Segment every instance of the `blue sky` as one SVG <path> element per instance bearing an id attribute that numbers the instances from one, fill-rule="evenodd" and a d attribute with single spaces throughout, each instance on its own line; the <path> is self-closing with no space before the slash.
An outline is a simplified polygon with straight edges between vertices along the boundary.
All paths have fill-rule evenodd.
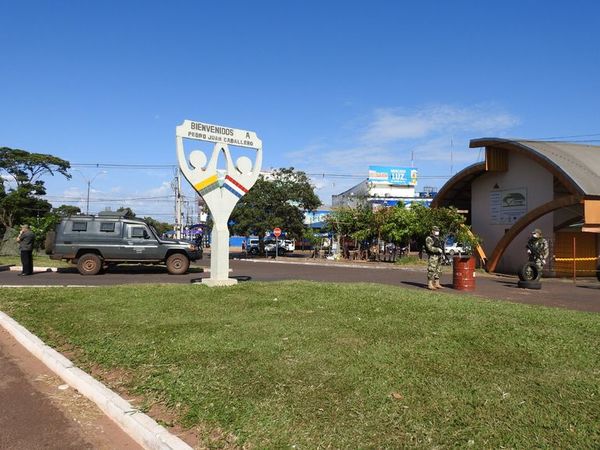
<path id="1" fill-rule="evenodd" d="M 580 136 L 571 140 L 600 140 L 600 37 L 598 30 L 600 3 L 593 1 L 361 1 L 122 1 L 0 1 L 0 23 L 4 34 L 0 44 L 0 146 L 56 155 L 75 164 L 148 165 L 154 168 L 76 167 L 71 181 L 48 177 L 48 197 L 56 207 L 64 202 L 85 208 L 87 181 L 92 179 L 90 211 L 129 205 L 140 215 L 173 221 L 172 183 L 175 163 L 175 126 L 188 119 L 256 131 L 264 146 L 264 168 L 292 166 L 311 174 L 323 203 L 367 176 L 368 165 L 414 166 L 419 169 L 419 188 L 442 185 L 451 174 L 481 159 L 480 151 L 468 148 L 469 139 L 487 136 L 537 138 Z"/>

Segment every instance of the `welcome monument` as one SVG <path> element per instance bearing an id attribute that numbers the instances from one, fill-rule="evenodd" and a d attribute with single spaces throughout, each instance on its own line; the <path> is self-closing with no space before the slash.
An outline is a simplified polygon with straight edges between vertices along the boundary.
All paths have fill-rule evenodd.
<path id="1" fill-rule="evenodd" d="M 211 235 L 211 268 L 210 278 L 203 280 L 203 284 L 210 286 L 226 286 L 236 284 L 237 280 L 229 277 L 229 237 L 228 220 L 235 206 L 239 200 L 255 183 L 260 173 L 262 162 L 262 142 L 253 131 L 242 130 L 195 121 L 186 120 L 176 128 L 176 136 L 177 156 L 180 170 L 185 178 L 203 199 L 207 206 L 213 219 L 213 227 Z M 185 154 L 184 139 L 205 141 L 215 143 L 209 160 L 202 150 L 191 150 L 188 160 Z M 234 164 L 229 145 L 257 150 L 254 164 L 247 156 L 240 156 Z M 221 170 L 216 167 L 221 153 L 225 156 L 225 169 Z"/>

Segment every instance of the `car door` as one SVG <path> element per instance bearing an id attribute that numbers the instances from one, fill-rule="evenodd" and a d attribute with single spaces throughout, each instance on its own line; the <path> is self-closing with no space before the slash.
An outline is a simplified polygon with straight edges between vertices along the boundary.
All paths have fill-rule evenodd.
<path id="1" fill-rule="evenodd" d="M 125 223 L 125 227 L 123 235 L 123 240 L 122 251 L 124 258 L 130 261 L 154 261 L 162 259 L 158 242 L 146 225 L 137 223 Z"/>

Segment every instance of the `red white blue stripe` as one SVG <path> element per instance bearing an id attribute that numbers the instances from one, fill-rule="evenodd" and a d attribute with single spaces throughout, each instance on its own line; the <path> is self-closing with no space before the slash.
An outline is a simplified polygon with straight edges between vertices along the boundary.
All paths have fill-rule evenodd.
<path id="1" fill-rule="evenodd" d="M 239 198 L 240 198 L 249 191 L 244 186 L 234 179 L 231 176 L 227 175 L 224 182 L 223 186 Z"/>

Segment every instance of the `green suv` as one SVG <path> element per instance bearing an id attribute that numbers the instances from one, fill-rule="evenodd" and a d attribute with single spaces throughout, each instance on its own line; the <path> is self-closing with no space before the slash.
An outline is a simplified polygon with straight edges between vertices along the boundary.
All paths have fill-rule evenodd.
<path id="1" fill-rule="evenodd" d="M 95 275 L 112 264 L 125 263 L 140 263 L 165 264 L 170 274 L 183 274 L 187 272 L 191 261 L 202 259 L 202 249 L 190 241 L 165 239 L 159 237 L 155 230 L 143 221 L 138 219 L 130 219 L 113 212 L 111 213 L 101 213 L 97 216 L 87 215 L 71 216 L 63 219 L 54 232 L 48 233 L 46 240 L 46 252 L 51 259 L 68 261 L 76 265 L 79 272 L 83 275 Z"/>

